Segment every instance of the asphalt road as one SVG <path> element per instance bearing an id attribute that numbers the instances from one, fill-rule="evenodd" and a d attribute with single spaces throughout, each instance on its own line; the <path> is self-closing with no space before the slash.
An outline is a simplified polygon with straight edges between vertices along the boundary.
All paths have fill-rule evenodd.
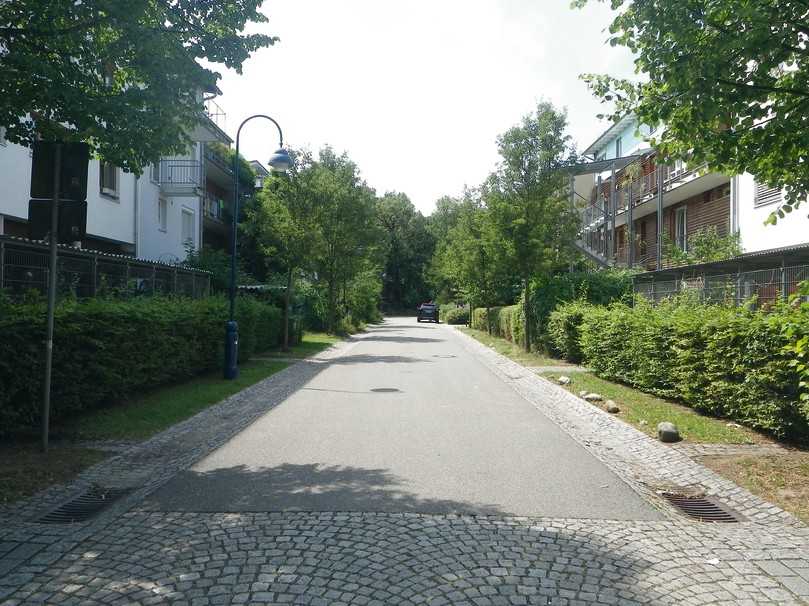
<path id="1" fill-rule="evenodd" d="M 661 519 L 660 515 L 613 473 L 469 353 L 452 327 L 417 322 L 410 318 L 393 318 L 361 335 L 338 357 L 324 364 L 309 383 L 213 453 L 151 495 L 146 507 L 166 511 L 234 512 L 239 511 L 367 511 L 515 515 L 607 519 Z"/>

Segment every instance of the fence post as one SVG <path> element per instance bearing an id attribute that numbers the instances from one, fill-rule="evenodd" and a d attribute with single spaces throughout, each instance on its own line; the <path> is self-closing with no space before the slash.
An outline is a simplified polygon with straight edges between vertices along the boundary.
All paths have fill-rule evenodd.
<path id="1" fill-rule="evenodd" d="M 91 259 L 91 267 L 92 283 L 90 292 L 92 297 L 97 295 L 98 281 L 98 255 L 94 252 Z"/>
<path id="2" fill-rule="evenodd" d="M 739 267 L 737 268 L 736 285 L 736 307 L 740 306 L 742 301 L 741 282 L 741 268 Z"/>
<path id="3" fill-rule="evenodd" d="M 130 275 L 131 271 L 130 267 L 130 263 L 127 261 L 125 265 L 126 265 L 125 281 L 124 289 L 130 296 L 133 293 L 129 292 L 130 288 L 129 281 L 130 283 Z"/>
<path id="4" fill-rule="evenodd" d="M 789 295 L 789 290 L 787 280 L 786 270 L 785 265 L 785 261 L 782 257 L 782 261 L 780 269 L 780 276 L 782 300 L 785 302 L 788 301 Z"/>
<path id="5" fill-rule="evenodd" d="M 0 289 L 1 291 L 4 287 L 5 263 L 5 243 L 2 241 L 0 241 Z"/>
<path id="6" fill-rule="evenodd" d="M 151 294 L 154 296 L 156 293 L 156 265 L 152 265 L 152 290 Z"/>
<path id="7" fill-rule="evenodd" d="M 178 294 L 178 269 L 176 265 L 175 265 L 173 269 L 173 294 Z"/>

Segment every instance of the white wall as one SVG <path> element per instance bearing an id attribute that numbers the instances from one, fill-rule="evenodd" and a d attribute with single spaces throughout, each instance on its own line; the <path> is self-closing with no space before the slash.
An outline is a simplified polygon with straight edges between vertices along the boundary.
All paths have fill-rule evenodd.
<path id="1" fill-rule="evenodd" d="M 737 177 L 738 223 L 741 239 L 741 244 L 744 252 L 753 252 L 793 245 L 809 243 L 809 221 L 806 217 L 806 212 L 795 212 L 778 221 L 776 225 L 764 225 L 768 216 L 780 206 L 776 203 L 756 208 L 754 204 L 755 196 L 755 182 L 753 176 L 749 174 L 744 174 Z M 803 206 L 799 209 L 803 211 Z"/>
<path id="2" fill-rule="evenodd" d="M 193 245 L 196 250 L 200 244 L 202 202 L 200 196 L 163 196 L 167 204 L 166 230 L 161 228 L 159 212 L 159 201 L 161 197 L 159 185 L 151 180 L 151 171 L 145 171 L 140 180 L 139 197 L 139 211 L 137 256 L 145 259 L 171 262 L 186 259 L 186 248 L 182 238 L 182 217 L 183 209 L 193 214 Z M 196 143 L 187 156 L 178 156 L 177 159 L 198 160 L 202 147 Z"/>
<path id="3" fill-rule="evenodd" d="M 28 204 L 30 192 L 31 163 L 30 150 L 26 147 L 4 142 L 6 145 L 0 144 L 0 181 L 2 185 L 0 189 L 0 214 L 7 215 L 14 218 L 26 220 L 28 216 Z"/>
<path id="4" fill-rule="evenodd" d="M 88 204 L 87 215 L 87 236 L 93 236 L 128 244 L 134 244 L 134 199 L 135 175 L 118 170 L 118 194 L 117 198 L 102 194 L 100 190 L 100 164 L 98 160 L 91 160 L 88 167 L 87 200 Z"/>

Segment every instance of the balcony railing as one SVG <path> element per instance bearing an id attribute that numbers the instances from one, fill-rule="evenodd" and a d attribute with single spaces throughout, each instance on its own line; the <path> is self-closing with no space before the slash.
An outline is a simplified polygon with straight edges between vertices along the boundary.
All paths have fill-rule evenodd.
<path id="1" fill-rule="evenodd" d="M 161 186 L 173 189 L 190 189 L 197 188 L 202 186 L 202 167 L 200 162 L 192 160 L 180 160 L 164 159 L 159 162 L 159 169 L 158 180 Z"/>
<path id="2" fill-rule="evenodd" d="M 203 213 L 205 217 L 218 221 L 225 221 L 226 219 L 225 203 L 223 199 L 214 196 L 208 193 L 207 192 L 203 200 Z"/>

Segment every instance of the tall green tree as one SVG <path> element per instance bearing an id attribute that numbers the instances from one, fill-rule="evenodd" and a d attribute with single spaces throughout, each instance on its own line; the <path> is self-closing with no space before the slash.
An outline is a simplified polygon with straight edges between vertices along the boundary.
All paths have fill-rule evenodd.
<path id="1" fill-rule="evenodd" d="M 289 349 L 289 337 L 290 309 L 294 289 L 296 272 L 310 269 L 312 262 L 311 252 L 318 238 L 315 222 L 315 196 L 312 191 L 310 182 L 315 168 L 311 154 L 293 151 L 289 152 L 293 159 L 293 164 L 287 173 L 282 175 L 274 174 L 267 178 L 263 189 L 256 195 L 255 202 L 246 208 L 242 228 L 244 236 L 243 241 L 252 242 L 255 257 L 254 261 L 265 265 L 265 269 L 276 268 L 283 272 L 285 284 L 283 302 L 283 349 Z"/>
<path id="2" fill-rule="evenodd" d="M 375 194 L 360 177 L 358 167 L 346 154 L 338 155 L 330 148 L 326 147 L 320 152 L 318 161 L 315 165 L 309 183 L 318 235 L 318 241 L 312 252 L 316 273 L 324 283 L 326 290 L 327 313 L 326 324 L 328 332 L 337 332 L 340 314 L 340 301 L 347 302 L 348 285 L 360 272 L 369 271 L 369 260 L 378 260 L 379 235 L 375 214 Z"/>
<path id="3" fill-rule="evenodd" d="M 376 213 L 384 239 L 385 263 L 384 267 L 382 296 L 387 306 L 395 310 L 412 309 L 420 302 L 431 297 L 425 278 L 425 269 L 433 253 L 435 242 L 427 226 L 427 221 L 404 193 L 389 192 L 377 200 Z"/>
<path id="4" fill-rule="evenodd" d="M 535 112 L 524 117 L 520 123 L 499 137 L 498 144 L 501 161 L 497 170 L 490 177 L 484 187 L 483 196 L 493 228 L 500 240 L 504 254 L 508 256 L 523 289 L 523 310 L 526 328 L 524 346 L 527 352 L 531 347 L 533 322 L 530 304 L 530 280 L 535 274 L 548 271 L 569 258 L 577 226 L 577 219 L 566 194 L 568 176 L 564 168 L 574 160 L 574 153 L 566 132 L 567 121 L 565 113 L 556 109 L 549 103 L 544 102 L 539 104 Z"/>
<path id="5" fill-rule="evenodd" d="M 609 0 L 617 13 L 610 27 L 610 44 L 628 47 L 635 55 L 635 66 L 640 82 L 589 73 L 583 76 L 598 97 L 614 107 L 613 118 L 634 111 L 642 124 L 666 126 L 654 142 L 665 158 L 687 158 L 696 163 L 705 162 L 715 170 L 732 174 L 750 171 L 759 182 L 786 189 L 786 202 L 769 217 L 773 223 L 800 205 L 809 196 L 809 4 L 804 0 Z M 573 6 L 584 6 L 589 0 L 574 0 Z"/>
<path id="6" fill-rule="evenodd" d="M 259 11 L 262 0 L 223 0 L 201 2 L 197 0 L 15 0 L 0 2 L 0 125 L 9 141 L 28 146 L 41 135 L 44 139 L 87 142 L 101 157 L 136 174 L 163 155 L 185 152 L 190 134 L 203 112 L 203 92 L 214 89 L 220 74 L 200 64 L 200 60 L 239 71 L 251 52 L 275 42 L 275 38 L 264 35 L 242 33 L 246 26 L 267 21 Z"/>

